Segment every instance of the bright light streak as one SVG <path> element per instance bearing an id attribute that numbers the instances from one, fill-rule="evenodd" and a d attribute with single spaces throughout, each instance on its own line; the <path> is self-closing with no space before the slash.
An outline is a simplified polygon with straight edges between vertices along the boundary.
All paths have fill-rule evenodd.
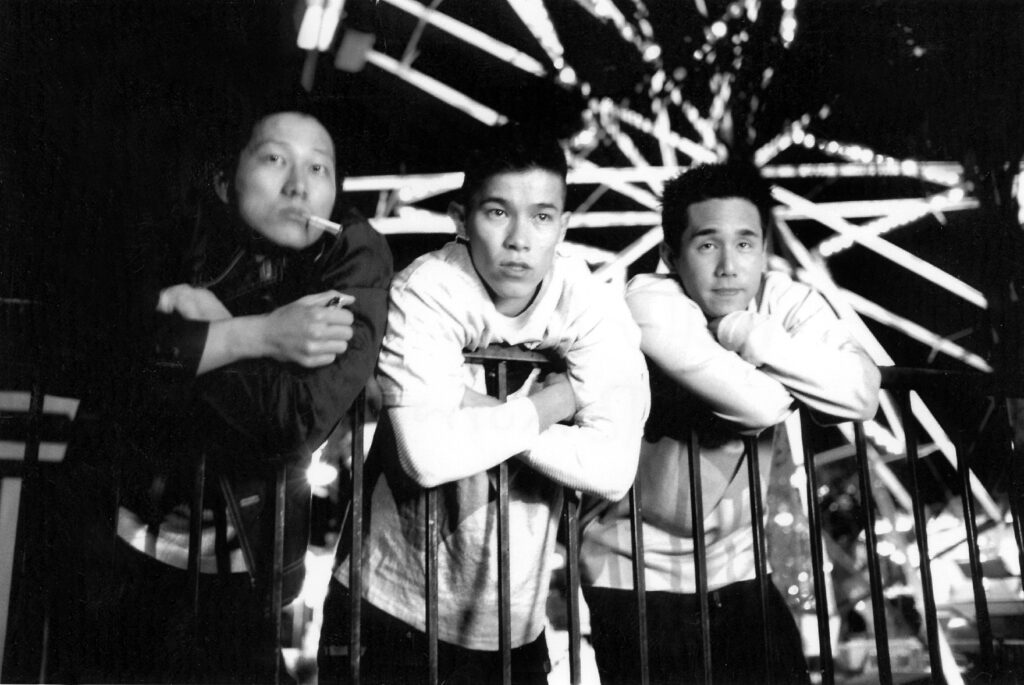
<path id="1" fill-rule="evenodd" d="M 345 0 L 327 0 L 325 8 L 323 12 L 318 35 L 317 48 L 321 51 L 325 51 L 329 49 L 331 43 L 340 21 L 345 2 Z"/>
<path id="2" fill-rule="evenodd" d="M 318 44 L 318 40 L 324 14 L 324 8 L 322 3 L 318 0 L 312 0 L 307 6 L 302 19 L 299 30 L 297 40 L 298 47 L 304 50 L 313 50 L 317 48 Z"/>
<path id="3" fill-rule="evenodd" d="M 475 28 L 438 11 L 430 9 L 412 0 L 382 0 L 466 42 L 523 71 L 542 77 L 546 75 L 546 70 L 542 64 L 528 55 L 502 42 Z M 573 79 L 567 83 L 575 83 L 575 77 Z"/>
<path id="4" fill-rule="evenodd" d="M 451 87 L 417 70 L 402 64 L 385 54 L 372 50 L 367 53 L 368 62 L 404 80 L 488 126 L 502 125 L 508 121 L 504 115 L 472 99 Z"/>

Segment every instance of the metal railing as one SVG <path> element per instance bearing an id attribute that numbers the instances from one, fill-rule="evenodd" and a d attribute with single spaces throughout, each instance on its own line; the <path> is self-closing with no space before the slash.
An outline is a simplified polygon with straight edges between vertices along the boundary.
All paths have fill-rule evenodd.
<path id="1" fill-rule="evenodd" d="M 925 512 L 918 486 L 921 470 L 914 418 L 910 411 L 910 393 L 916 390 L 947 390 L 976 395 L 1020 396 L 1024 385 L 1011 378 L 1002 382 L 989 376 L 886 367 L 883 371 L 883 388 L 896 394 L 905 427 L 906 453 L 921 580 L 931 681 L 946 682 L 932 579 Z M 815 462 L 815 446 L 821 435 L 806 410 L 800 410 L 810 535 L 811 570 L 820 654 L 817 670 L 821 682 L 828 685 L 836 681 L 829 616 L 818 480 Z M 855 423 L 853 433 L 860 494 L 860 522 L 864 532 L 879 683 L 893 683 L 886 616 L 884 587 L 877 548 L 871 468 L 863 423 Z M 967 455 L 958 448 L 957 470 L 965 522 L 980 645 L 979 671 L 996 673 L 992 631 L 987 608 Z M 763 668 L 768 679 L 771 631 L 766 619 L 769 582 L 760 468 L 756 437 L 744 438 L 756 570 L 760 599 L 757 613 L 760 620 L 760 636 L 765 644 Z M 577 495 L 567 491 L 563 516 L 567 534 L 567 608 L 569 619 L 570 683 L 581 683 Z M 500 643 L 503 683 L 511 683 L 511 659 L 508 575 L 508 476 L 505 463 L 495 467 L 498 479 Z M 429 655 L 426 682 L 437 683 L 437 491 L 426 490 L 423 499 L 427 521 L 426 568 L 427 605 L 426 620 Z M 634 556 L 634 578 L 641 650 L 638 683 L 650 682 L 643 559 L 642 496 L 638 479 L 629 495 Z M 703 659 L 700 672 L 705 683 L 713 681 L 704 530 L 700 525 L 694 528 L 695 577 L 698 590 Z M 493 395 L 502 400 L 508 392 L 507 375 L 509 364 L 545 365 L 549 361 L 540 354 L 510 348 L 466 355 L 467 362 L 483 364 L 488 374 L 496 379 Z M 353 683 L 359 683 L 361 565 L 350 564 L 351 610 L 350 676 Z M 700 446 L 695 432 L 689 440 L 691 511 L 694 521 L 705 520 L 700 484 Z M 362 512 L 362 477 L 360 459 L 353 455 L 353 512 Z M 1011 493 L 1011 507 L 1018 548 L 1021 544 L 1021 491 Z M 353 559 L 360 559 L 362 521 L 351 526 Z"/>

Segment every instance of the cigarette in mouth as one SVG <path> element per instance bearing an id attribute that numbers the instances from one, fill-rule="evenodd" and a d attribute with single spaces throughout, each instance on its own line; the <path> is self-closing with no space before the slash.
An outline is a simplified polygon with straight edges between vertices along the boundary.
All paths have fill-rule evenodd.
<path id="1" fill-rule="evenodd" d="M 342 230 L 342 225 L 314 215 L 307 216 L 307 226 L 319 228 L 338 236 Z"/>

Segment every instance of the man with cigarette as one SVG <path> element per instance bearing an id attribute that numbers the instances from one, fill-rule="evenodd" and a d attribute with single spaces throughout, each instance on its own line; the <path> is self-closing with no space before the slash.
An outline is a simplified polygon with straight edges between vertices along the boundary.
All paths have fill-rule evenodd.
<path id="1" fill-rule="evenodd" d="M 333 137 L 309 108 L 290 102 L 270 105 L 225 138 L 197 218 L 192 244 L 179 268 L 161 276 L 155 269 L 140 316 L 136 365 L 123 380 L 130 403 L 113 420 L 98 456 L 118 462 L 117 496 L 94 501 L 92 534 L 77 553 L 85 568 L 78 596 L 72 597 L 61 641 L 68 650 L 56 664 L 56 673 L 74 682 L 272 682 L 278 655 L 267 609 L 274 568 L 275 477 L 284 468 L 286 486 L 282 601 L 287 604 L 302 587 L 311 490 L 304 474 L 312 453 L 338 425 L 372 373 L 384 331 L 387 289 L 392 273 L 391 255 L 384 239 L 353 211 L 342 211 L 337 201 L 342 182 Z M 188 575 L 190 521 L 201 515 L 199 617 L 193 617 Z M 190 511 L 197 481 L 199 459 L 205 460 L 204 511 Z"/>

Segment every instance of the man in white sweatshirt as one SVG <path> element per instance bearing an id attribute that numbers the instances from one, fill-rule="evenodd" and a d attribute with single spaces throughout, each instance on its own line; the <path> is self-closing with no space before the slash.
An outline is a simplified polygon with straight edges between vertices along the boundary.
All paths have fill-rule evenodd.
<path id="1" fill-rule="evenodd" d="M 694 682 L 702 661 L 695 581 L 687 441 L 693 428 L 699 433 L 714 680 L 721 683 L 758 682 L 762 677 L 764 646 L 749 626 L 751 610 L 758 602 L 747 479 L 741 435 L 755 435 L 779 423 L 800 404 L 831 421 L 870 419 L 876 410 L 880 374 L 818 293 L 780 273 L 766 271 L 771 205 L 769 190 L 754 166 L 731 163 L 697 167 L 668 182 L 664 188 L 662 256 L 672 273 L 639 275 L 627 287 L 627 304 L 639 326 L 651 376 L 652 408 L 641 449 L 640 472 L 643 500 L 646 580 L 652 683 Z M 585 527 L 582 550 L 585 593 L 591 613 L 591 629 L 603 685 L 637 682 L 639 666 L 628 507 L 625 501 L 607 506 Z M 773 682 L 808 682 L 798 629 L 780 594 L 772 587 L 769 606 Z M 771 448 L 759 450 L 764 489 L 772 461 L 789 458 L 787 442 L 777 434 Z"/>
<path id="2" fill-rule="evenodd" d="M 623 497 L 633 482 L 650 393 L 637 329 L 619 293 L 595 281 L 585 264 L 558 251 L 567 228 L 565 155 L 556 141 L 509 128 L 495 131 L 469 160 L 459 201 L 449 207 L 461 239 L 418 259 L 394 279 L 390 294 L 388 327 L 377 371 L 386 411 L 369 456 L 371 504 L 363 564 L 364 605 L 362 683 L 420 683 L 426 676 L 423 488 L 440 487 L 439 621 L 440 681 L 458 683 L 500 682 L 496 497 L 492 467 L 509 460 L 512 672 L 514 683 L 545 683 L 549 667 L 543 626 L 564 486 L 614 501 Z M 563 361 L 566 368 L 517 391 L 504 403 L 487 396 L 481 367 L 465 363 L 463 354 L 496 343 L 546 352 Z M 347 636 L 347 611 L 333 609 L 325 617 L 325 635 Z M 348 558 L 335 573 L 334 600 L 347 596 Z M 346 659 L 331 661 L 331 647 L 322 640 L 321 667 L 327 672 L 346 669 Z"/>

